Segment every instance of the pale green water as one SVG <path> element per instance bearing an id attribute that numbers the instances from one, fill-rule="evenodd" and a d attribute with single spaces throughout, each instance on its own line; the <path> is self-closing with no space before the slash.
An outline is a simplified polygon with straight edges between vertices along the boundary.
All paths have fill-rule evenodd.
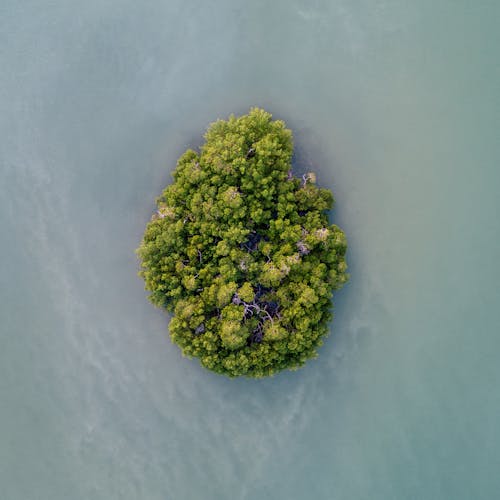
<path id="1" fill-rule="evenodd" d="M 499 2 L 493 1 L 367 1 L 339 0 L 215 1 L 156 1 L 18 2 L 6 0 L 0 5 L 0 229 L 1 233 L 0 492 L 1 500 L 134 499 L 215 500 L 494 499 L 500 492 L 500 365 L 497 360 L 500 347 L 500 138 Z M 338 203 L 334 218 L 348 235 L 351 283 L 337 295 L 334 331 L 317 359 L 302 370 L 261 381 L 225 380 L 182 358 L 166 334 L 167 319 L 146 301 L 133 252 L 176 157 L 189 145 L 197 145 L 206 123 L 231 112 L 245 112 L 250 105 L 263 105 L 294 128 L 300 163 L 318 171 L 318 182 L 335 190 Z"/>

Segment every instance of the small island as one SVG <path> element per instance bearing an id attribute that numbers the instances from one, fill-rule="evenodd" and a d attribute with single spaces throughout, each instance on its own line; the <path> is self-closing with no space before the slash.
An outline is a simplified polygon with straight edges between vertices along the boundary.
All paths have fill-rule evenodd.
<path id="1" fill-rule="evenodd" d="M 254 107 L 247 115 L 217 121 L 210 125 L 205 135 L 206 140 L 199 152 L 189 149 L 179 159 L 173 175 L 174 180 L 157 200 L 157 211 L 147 225 L 138 253 L 143 277 L 152 302 L 173 314 L 170 324 L 170 336 L 186 356 L 198 358 L 203 366 L 215 372 L 229 376 L 264 377 L 285 369 L 295 369 L 317 355 L 317 349 L 328 332 L 332 292 L 342 287 L 348 279 L 345 257 L 347 246 L 345 235 L 339 227 L 329 224 L 327 212 L 334 205 L 331 190 L 317 187 L 315 173 L 306 173 L 299 177 L 293 176 L 291 164 L 293 150 L 292 133 L 281 120 L 272 120 L 272 114 Z"/>

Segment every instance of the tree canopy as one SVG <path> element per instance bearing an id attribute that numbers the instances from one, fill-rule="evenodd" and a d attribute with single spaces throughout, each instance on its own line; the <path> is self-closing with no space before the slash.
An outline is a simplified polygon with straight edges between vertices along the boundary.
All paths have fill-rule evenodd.
<path id="1" fill-rule="evenodd" d="M 345 256 L 347 245 L 345 235 L 339 227 L 329 224 L 327 212 L 334 205 L 331 190 L 317 187 L 313 172 L 296 178 L 291 169 L 293 147 L 291 130 L 262 109 L 254 108 L 246 115 L 212 122 L 205 135 L 205 142 L 198 153 L 190 148 L 179 159 L 173 174 L 174 182 L 167 186 L 157 201 L 157 211 L 147 225 L 138 253 L 141 263 L 141 274 L 153 303 L 171 312 L 170 336 L 186 356 L 198 358 L 205 368 L 230 376 L 263 377 L 287 368 L 295 369 L 317 354 L 317 350 L 328 331 L 332 293 L 347 281 Z"/>

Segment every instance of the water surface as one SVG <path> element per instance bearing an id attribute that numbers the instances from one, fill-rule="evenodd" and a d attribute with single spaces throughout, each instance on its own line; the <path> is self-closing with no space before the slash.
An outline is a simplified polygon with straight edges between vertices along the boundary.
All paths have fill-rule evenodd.
<path id="1" fill-rule="evenodd" d="M 0 182 L 0 231 L 2 236 L 0 394 L 0 497 L 8 500 L 59 499 L 289 500 L 322 499 L 493 499 L 500 490 L 499 382 L 500 224 L 499 116 L 500 104 L 498 2 L 325 0 L 229 1 L 163 1 L 5 2 L 0 7 Z M 252 105 L 262 106 L 287 121 L 296 134 L 297 168 L 317 170 L 319 183 L 334 190 L 338 202 L 333 218 L 347 232 L 351 283 L 336 295 L 332 333 L 317 359 L 302 370 L 262 381 L 226 380 L 183 358 L 167 336 L 167 318 L 147 302 L 134 253 L 155 200 L 183 149 L 200 144 L 202 131 L 211 120 L 247 110 Z"/>

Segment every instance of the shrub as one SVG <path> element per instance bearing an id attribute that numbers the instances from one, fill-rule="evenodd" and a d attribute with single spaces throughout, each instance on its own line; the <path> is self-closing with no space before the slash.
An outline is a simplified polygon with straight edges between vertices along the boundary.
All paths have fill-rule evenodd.
<path id="1" fill-rule="evenodd" d="M 295 369 L 314 356 L 327 332 L 332 291 L 340 288 L 347 280 L 345 254 L 347 246 L 344 234 L 337 226 L 328 224 L 327 211 L 334 203 L 330 190 L 317 187 L 315 175 L 310 172 L 297 179 L 291 172 L 292 134 L 282 121 L 274 120 L 268 112 L 255 108 L 246 115 L 217 121 L 209 126 L 199 153 L 189 149 L 179 159 L 173 175 L 174 180 L 157 200 L 158 209 L 148 224 L 138 252 L 141 262 L 141 274 L 153 303 L 173 313 L 170 325 L 171 338 L 188 357 L 197 357 L 206 368 L 225 375 L 257 377 L 269 375 L 286 368 Z"/>

